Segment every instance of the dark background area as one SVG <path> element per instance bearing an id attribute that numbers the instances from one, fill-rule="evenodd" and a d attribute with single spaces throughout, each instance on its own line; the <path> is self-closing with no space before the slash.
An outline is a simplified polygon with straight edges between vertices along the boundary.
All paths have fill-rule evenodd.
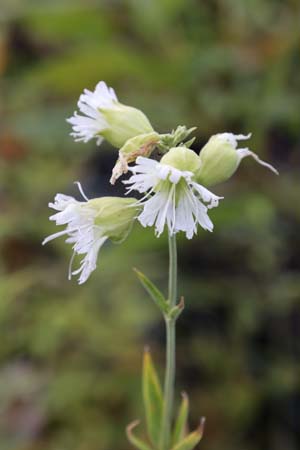
<path id="1" fill-rule="evenodd" d="M 0 131 L 0 363 L 0 450 L 89 450 L 130 449 L 124 433 L 125 425 L 143 415 L 140 387 L 142 348 L 148 343 L 162 376 L 164 361 L 164 332 L 162 320 L 133 275 L 132 267 L 139 267 L 162 288 L 166 289 L 168 260 L 166 236 L 156 239 L 152 229 L 145 230 L 137 224 L 127 241 L 120 246 L 107 245 L 100 254 L 98 269 L 84 286 L 66 280 L 71 249 L 61 239 L 41 248 L 42 238 L 58 230 L 49 220 L 48 204 L 57 192 L 78 196 L 73 181 L 80 180 L 89 197 L 123 193 L 122 185 L 114 189 L 107 183 L 118 152 L 107 145 L 73 143 L 65 118 L 71 116 L 83 88 L 92 89 L 101 78 L 114 87 L 121 101 L 144 110 L 157 131 L 166 132 L 178 125 L 197 126 L 197 152 L 212 134 L 220 132 L 254 133 L 249 147 L 280 170 L 279 178 L 247 158 L 231 180 L 213 190 L 226 198 L 211 214 L 216 229 L 212 234 L 199 230 L 199 236 L 191 241 L 179 236 L 179 292 L 186 296 L 186 308 L 178 323 L 177 400 L 182 389 L 191 395 L 191 426 L 197 425 L 199 415 L 208 418 L 204 437 L 199 446 L 204 450 L 295 450 L 299 448 L 300 402 L 300 180 L 299 176 L 300 160 L 300 5 L 298 0 L 212 0 L 38 1 L 2 0 L 0 15 L 0 72 L 1 76 Z"/>

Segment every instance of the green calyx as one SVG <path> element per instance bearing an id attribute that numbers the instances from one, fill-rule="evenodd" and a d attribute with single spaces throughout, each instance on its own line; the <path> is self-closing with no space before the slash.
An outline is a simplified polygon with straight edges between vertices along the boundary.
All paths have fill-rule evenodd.
<path id="1" fill-rule="evenodd" d="M 236 150 L 229 142 L 217 135 L 213 135 L 209 140 L 207 144 L 202 148 L 199 157 L 201 165 L 196 175 L 196 181 L 205 186 L 212 186 L 225 181 L 231 177 L 238 167 L 239 163 L 238 155 Z"/>
<path id="2" fill-rule="evenodd" d="M 149 133 L 154 131 L 148 119 L 144 113 L 138 109 L 118 103 L 115 103 L 113 107 L 109 108 L 102 108 L 101 111 L 108 125 L 106 129 L 101 131 L 102 136 L 115 147 L 120 148 L 130 139 L 138 135 Z"/>
<path id="3" fill-rule="evenodd" d="M 201 163 L 199 156 L 195 152 L 184 146 L 176 147 L 170 149 L 162 158 L 160 162 L 163 164 L 166 164 L 175 168 L 181 171 L 189 171 L 196 174 L 199 171 Z"/>
<path id="4" fill-rule="evenodd" d="M 115 243 L 120 243 L 125 240 L 130 232 L 136 216 L 140 209 L 135 198 L 105 197 L 89 200 L 89 206 L 96 210 L 95 225 L 103 230 L 103 234 Z"/>

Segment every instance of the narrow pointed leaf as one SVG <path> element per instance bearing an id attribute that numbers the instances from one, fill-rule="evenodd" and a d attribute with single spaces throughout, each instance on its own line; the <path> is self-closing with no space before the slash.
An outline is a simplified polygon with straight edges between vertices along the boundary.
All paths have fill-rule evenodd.
<path id="1" fill-rule="evenodd" d="M 143 396 L 146 418 L 148 434 L 150 439 L 154 446 L 158 446 L 160 435 L 160 430 L 162 418 L 163 404 L 163 398 L 162 391 L 158 377 L 154 367 L 150 353 L 147 349 L 144 354 L 143 367 Z"/>
<path id="2" fill-rule="evenodd" d="M 178 414 L 174 428 L 174 430 L 172 440 L 172 445 L 174 446 L 181 441 L 182 441 L 185 436 L 187 432 L 187 423 L 189 408 L 189 402 L 187 394 L 183 392 L 182 395 L 182 401 L 179 409 Z"/>
<path id="3" fill-rule="evenodd" d="M 138 425 L 140 421 L 138 419 L 127 426 L 126 431 L 127 436 L 130 443 L 138 449 L 141 450 L 153 450 L 151 447 L 139 438 L 134 435 L 133 433 L 133 429 Z"/>
<path id="4" fill-rule="evenodd" d="M 187 130 L 188 135 L 195 131 L 197 128 L 198 127 L 192 127 Z"/>
<path id="5" fill-rule="evenodd" d="M 204 425 L 205 420 L 203 419 L 202 419 L 198 428 L 193 432 L 188 435 L 178 443 L 174 446 L 173 446 L 171 450 L 193 450 L 195 446 L 199 443 L 203 435 Z"/>
<path id="6" fill-rule="evenodd" d="M 190 148 L 192 144 L 193 144 L 196 139 L 195 137 L 191 138 L 190 140 L 185 142 L 184 145 L 185 146 L 189 148 Z"/>
<path id="7" fill-rule="evenodd" d="M 158 288 L 141 272 L 136 269 L 134 269 L 135 272 L 140 281 L 143 286 L 155 303 L 163 313 L 167 313 L 168 311 L 168 304 L 164 296 Z"/>

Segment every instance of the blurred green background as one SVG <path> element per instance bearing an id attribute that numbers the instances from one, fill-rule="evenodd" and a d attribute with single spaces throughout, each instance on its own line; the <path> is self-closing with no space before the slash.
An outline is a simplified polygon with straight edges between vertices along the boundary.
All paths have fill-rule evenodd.
<path id="1" fill-rule="evenodd" d="M 139 267 L 161 287 L 166 288 L 168 259 L 166 237 L 155 239 L 152 230 L 143 230 L 138 224 L 123 246 L 106 245 L 100 256 L 99 266 L 85 285 L 78 287 L 75 280 L 66 281 L 71 249 L 61 239 L 41 248 L 42 238 L 58 230 L 48 219 L 50 212 L 47 205 L 58 191 L 79 197 L 72 181 L 80 180 L 89 196 L 122 194 L 123 186 L 112 188 L 107 181 L 117 154 L 114 148 L 73 142 L 65 118 L 73 114 L 80 92 L 102 80 L 114 87 L 121 101 L 144 110 L 157 130 L 165 132 L 180 124 L 197 127 L 197 151 L 212 134 L 225 131 L 253 133 L 250 148 L 279 169 L 279 178 L 247 158 L 229 183 L 215 187 L 214 192 L 225 197 L 219 208 L 210 212 L 216 228 L 213 234 L 202 231 L 191 242 L 179 237 L 179 292 L 186 296 L 186 309 L 178 322 L 177 399 L 184 388 L 191 396 L 191 425 L 196 426 L 200 414 L 207 417 L 205 436 L 199 447 L 205 450 L 295 450 L 299 448 L 300 402 L 300 177 L 300 0 L 102 0 L 42 1 L 2 0 L 0 14 L 0 71 L 1 75 L 0 132 L 0 343 L 0 450 L 129 450 L 124 430 L 129 421 L 143 416 L 140 383 L 142 348 L 148 343 L 162 375 L 164 360 L 164 332 L 162 320 L 135 278 L 131 267 Z"/>

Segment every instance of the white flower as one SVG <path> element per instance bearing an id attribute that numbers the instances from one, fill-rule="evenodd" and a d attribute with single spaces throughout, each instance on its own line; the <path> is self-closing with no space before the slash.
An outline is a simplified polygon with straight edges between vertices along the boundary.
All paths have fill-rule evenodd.
<path id="1" fill-rule="evenodd" d="M 79 183 L 78 182 L 79 189 L 83 196 L 85 201 L 78 201 L 72 197 L 62 194 L 57 194 L 54 203 L 49 203 L 49 207 L 53 208 L 58 212 L 50 217 L 58 225 L 66 225 L 65 229 L 49 236 L 43 241 L 43 245 L 52 240 L 63 235 L 67 235 L 66 243 L 73 244 L 73 253 L 69 267 L 69 279 L 74 275 L 80 274 L 79 279 L 79 284 L 84 283 L 96 268 L 98 254 L 100 249 L 106 240 L 110 239 L 115 242 L 120 242 L 124 240 L 130 231 L 137 211 L 135 199 L 127 199 L 116 197 L 106 197 L 89 200 L 85 196 Z M 85 255 L 82 260 L 80 266 L 77 270 L 72 270 L 73 259 L 76 254 L 81 255 Z"/>
<path id="2" fill-rule="evenodd" d="M 228 143 L 235 149 L 238 156 L 238 164 L 240 163 L 242 159 L 248 156 L 250 156 L 254 159 L 261 165 L 269 169 L 273 172 L 278 175 L 279 174 L 277 170 L 270 164 L 260 159 L 257 154 L 251 151 L 250 151 L 248 147 L 238 149 L 238 141 L 241 140 L 248 140 L 251 136 L 253 134 L 249 133 L 248 135 L 238 134 L 238 135 L 231 133 L 226 132 L 224 133 L 220 133 L 216 135 L 220 140 L 224 140 Z"/>
<path id="3" fill-rule="evenodd" d="M 119 102 L 114 90 L 106 85 L 104 81 L 100 81 L 93 92 L 87 89 L 85 89 L 78 102 L 78 108 L 83 115 L 80 115 L 75 111 L 73 116 L 66 120 L 72 125 L 73 131 L 71 134 L 75 139 L 75 141 L 80 141 L 87 142 L 95 137 L 97 145 L 100 145 L 104 138 L 113 145 L 120 148 L 124 145 L 127 140 L 137 135 L 144 133 L 151 133 L 153 129 L 148 119 L 140 110 L 124 105 Z"/>
<path id="4" fill-rule="evenodd" d="M 186 233 L 186 237 L 190 240 L 197 231 L 197 224 L 209 231 L 213 231 L 213 224 L 208 215 L 208 209 L 218 206 L 219 199 L 223 197 L 218 197 L 202 186 L 194 181 L 194 176 L 193 172 L 186 170 L 180 170 L 170 165 L 159 162 L 143 157 L 138 157 L 135 166 L 128 168 L 133 174 L 130 179 L 123 182 L 129 185 L 128 192 L 135 190 L 146 195 L 140 202 L 143 206 L 143 210 L 137 218 L 144 227 L 155 225 L 155 230 L 158 237 L 164 230 L 165 225 L 167 225 L 170 235 L 182 231 Z"/>

